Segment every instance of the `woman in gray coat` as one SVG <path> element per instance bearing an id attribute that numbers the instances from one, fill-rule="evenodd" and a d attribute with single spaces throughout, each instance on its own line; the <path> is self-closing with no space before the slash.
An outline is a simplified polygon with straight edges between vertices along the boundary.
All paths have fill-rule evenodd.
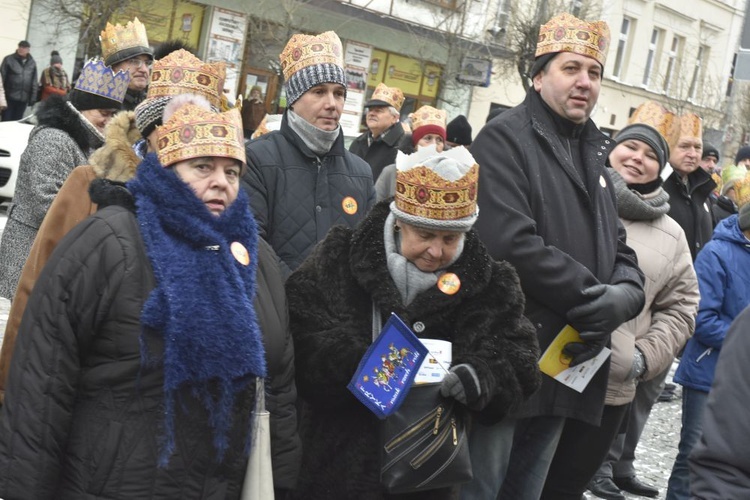
<path id="1" fill-rule="evenodd" d="M 38 125 L 31 131 L 27 147 L 20 159 L 18 180 L 14 198 L 8 209 L 8 218 L 0 246 L 0 295 L 12 300 L 24 265 L 38 230 L 48 209 L 69 173 L 77 166 L 87 164 L 89 155 L 104 144 L 103 129 L 121 105 L 130 77 L 126 71 L 115 74 L 100 61 L 90 61 L 83 69 L 74 89 L 67 98 L 62 96 L 52 96 L 41 104 L 37 113 Z"/>

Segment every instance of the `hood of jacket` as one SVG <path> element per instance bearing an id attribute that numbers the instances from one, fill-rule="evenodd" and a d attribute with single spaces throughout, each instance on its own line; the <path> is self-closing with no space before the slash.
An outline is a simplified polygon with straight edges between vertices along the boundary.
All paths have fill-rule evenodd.
<path id="1" fill-rule="evenodd" d="M 37 126 L 35 130 L 47 127 L 59 129 L 68 134 L 84 153 L 103 145 L 104 136 L 78 111 L 63 96 L 53 95 L 40 104 L 36 113 L 37 119 Z"/>
<path id="2" fill-rule="evenodd" d="M 93 167 L 97 177 L 123 183 L 133 178 L 140 160 L 132 146 L 141 138 L 140 131 L 136 128 L 134 111 L 124 111 L 117 114 L 107 126 L 105 130 L 105 144 L 90 156 L 90 162 Z"/>
<path id="3" fill-rule="evenodd" d="M 714 231 L 713 239 L 726 241 L 740 245 L 748 248 L 750 252 L 750 242 L 739 227 L 737 214 L 734 214 L 722 220 L 716 227 Z"/>

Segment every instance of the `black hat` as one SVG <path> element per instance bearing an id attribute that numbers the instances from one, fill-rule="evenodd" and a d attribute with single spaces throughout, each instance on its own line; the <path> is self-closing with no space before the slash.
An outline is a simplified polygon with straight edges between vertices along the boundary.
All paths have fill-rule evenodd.
<path id="1" fill-rule="evenodd" d="M 30 43 L 26 40 L 23 40 L 18 43 L 18 47 L 21 48 L 29 48 L 31 47 Z"/>
<path id="2" fill-rule="evenodd" d="M 446 141 L 463 146 L 469 146 L 472 142 L 472 128 L 467 119 L 464 115 L 459 115 L 449 122 L 446 127 Z"/>
<path id="3" fill-rule="evenodd" d="M 720 160 L 720 155 L 718 150 L 712 145 L 704 142 L 703 152 L 702 155 L 702 160 L 710 156 L 715 158 L 717 162 Z"/>
<path id="4" fill-rule="evenodd" d="M 736 155 L 735 160 L 735 165 L 739 164 L 742 160 L 750 158 L 750 146 L 743 146 L 741 147 L 740 147 Z"/>
<path id="5" fill-rule="evenodd" d="M 656 129 L 648 125 L 640 123 L 636 123 L 627 126 L 619 131 L 615 137 L 616 142 L 619 144 L 626 140 L 631 139 L 642 141 L 650 146 L 654 151 L 657 156 L 659 164 L 659 172 L 663 169 L 669 157 L 669 148 L 666 141 Z"/>

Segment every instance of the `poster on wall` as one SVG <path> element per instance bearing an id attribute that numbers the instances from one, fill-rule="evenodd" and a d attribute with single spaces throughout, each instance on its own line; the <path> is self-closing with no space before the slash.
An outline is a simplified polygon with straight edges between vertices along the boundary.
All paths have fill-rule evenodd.
<path id="1" fill-rule="evenodd" d="M 367 87 L 368 72 L 372 53 L 372 46 L 348 41 L 344 53 L 344 61 L 347 80 L 347 97 L 340 122 L 345 136 L 358 136 L 363 111 L 364 97 Z"/>
<path id="2" fill-rule="evenodd" d="M 234 103 L 238 90 L 238 77 L 242 62 L 247 26 L 247 16 L 242 13 L 214 7 L 211 14 L 210 30 L 207 38 L 206 59 L 210 62 L 222 61 L 226 63 L 227 72 L 224 90 L 230 103 Z"/>

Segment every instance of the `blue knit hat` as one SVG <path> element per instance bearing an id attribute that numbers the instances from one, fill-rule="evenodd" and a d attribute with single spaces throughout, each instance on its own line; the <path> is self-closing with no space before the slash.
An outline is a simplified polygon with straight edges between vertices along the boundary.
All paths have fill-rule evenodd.
<path id="1" fill-rule="evenodd" d="M 280 55 L 280 60 L 285 82 L 284 82 L 288 105 L 294 104 L 308 89 L 320 84 L 327 83 L 341 84 L 346 90 L 346 78 L 343 65 L 343 50 L 341 42 L 337 34 L 331 30 L 316 36 L 297 34 L 293 35 Z"/>

